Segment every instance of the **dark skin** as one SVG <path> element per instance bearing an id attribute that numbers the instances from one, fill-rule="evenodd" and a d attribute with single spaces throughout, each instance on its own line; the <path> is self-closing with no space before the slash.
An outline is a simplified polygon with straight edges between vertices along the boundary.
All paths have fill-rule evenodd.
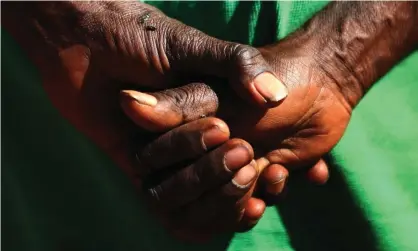
<path id="1" fill-rule="evenodd" d="M 194 79 L 208 75 L 227 78 L 242 97 L 249 99 L 258 104 L 270 106 L 275 104 L 277 95 L 267 95 L 255 86 L 255 78 L 262 72 L 272 71 L 255 49 L 250 47 L 236 47 L 236 44 L 222 42 L 204 36 L 194 30 L 189 31 L 194 35 L 185 37 L 200 37 L 206 46 L 202 50 L 196 49 L 176 34 L 187 34 L 187 28 L 159 15 L 146 19 L 156 23 L 151 23 L 155 30 L 144 27 L 142 21 L 146 15 L 143 3 L 97 3 L 93 6 L 83 3 L 61 3 L 43 4 L 34 12 L 25 4 L 23 12 L 19 4 L 2 3 L 4 18 L 1 23 L 19 42 L 38 67 L 44 80 L 44 85 L 55 106 L 81 131 L 87 135 L 111 156 L 117 164 L 133 175 L 131 158 L 139 143 L 146 144 L 150 139 L 145 140 L 146 133 L 138 131 L 133 124 L 127 122 L 117 105 L 117 95 L 122 88 L 133 88 L 140 90 L 145 87 L 154 89 L 165 88 L 182 83 L 184 76 L 192 76 Z M 333 3 L 323 13 L 316 16 L 310 24 L 297 35 L 297 40 L 285 40 L 290 44 L 295 43 L 300 50 L 293 49 L 273 50 L 275 46 L 261 49 L 261 51 L 275 67 L 274 72 L 281 74 L 285 82 L 292 90 L 292 100 L 305 98 L 304 93 L 310 94 L 305 86 L 316 85 L 320 94 L 324 86 L 321 81 L 330 80 L 329 90 L 341 90 L 342 100 L 349 104 L 357 102 L 364 92 L 356 90 L 357 82 L 345 83 L 346 79 L 365 79 L 364 86 L 368 86 L 384 73 L 416 44 L 416 38 L 410 36 L 412 27 L 416 27 L 416 8 L 413 3 L 375 3 L 361 3 L 367 5 L 354 8 Z M 267 153 L 267 157 L 259 161 L 267 160 L 277 164 L 270 165 L 263 173 L 263 177 L 277 175 L 279 170 L 285 165 L 296 168 L 319 158 L 322 152 L 333 146 L 341 136 L 334 136 L 311 155 L 302 155 L 301 163 L 284 158 L 285 154 L 270 153 L 266 147 L 259 147 L 256 136 L 269 136 L 267 142 L 275 136 L 279 139 L 295 138 L 294 145 L 284 140 L 271 143 L 272 149 L 284 149 L 292 153 L 299 149 L 303 153 L 308 148 L 304 148 L 304 140 L 312 143 L 312 134 L 306 139 L 299 134 L 292 138 L 292 132 L 285 129 L 293 129 L 295 120 L 290 111 L 280 110 L 283 115 L 289 115 L 284 122 L 279 120 L 276 128 L 277 117 L 275 109 L 267 112 L 256 109 L 248 108 L 246 103 L 235 103 L 240 110 L 248 109 L 248 120 L 264 122 L 249 130 L 240 124 L 224 126 L 220 125 L 221 121 L 206 120 L 188 130 L 190 136 L 194 134 L 190 132 L 207 129 L 206 125 L 217 125 L 221 128 L 231 128 L 232 133 L 254 141 L 257 157 Z M 244 147 L 245 150 L 238 159 L 244 162 L 236 164 L 240 166 L 218 181 L 211 189 L 222 191 L 222 187 L 228 188 L 228 183 L 240 188 L 238 196 L 233 192 L 221 192 L 220 198 L 227 198 L 225 204 L 219 203 L 220 212 L 215 211 L 215 218 L 228 215 L 232 221 L 225 221 L 226 227 L 215 223 L 216 227 L 208 230 L 233 229 L 235 224 L 241 219 L 243 205 L 249 205 L 244 213 L 251 216 L 251 212 L 248 208 L 256 209 L 254 215 L 260 217 L 264 209 L 261 200 L 251 199 L 245 202 L 251 193 L 255 180 L 250 181 L 253 186 L 236 186 L 239 172 L 250 165 L 254 150 L 244 140 L 229 140 L 229 135 L 211 136 L 217 139 L 204 151 L 215 149 L 207 159 L 212 171 L 221 170 L 223 159 L 231 147 Z M 172 53 L 167 53 L 167 61 L 157 56 L 159 46 L 151 46 L 154 50 L 146 51 L 145 58 L 142 50 L 135 50 L 135 45 L 159 40 L 161 34 L 155 31 L 167 31 L 177 39 L 163 40 L 172 46 L 165 47 Z M 185 121 L 178 121 L 166 127 L 162 126 L 159 131 L 198 118 L 203 114 L 208 115 L 215 111 L 212 101 L 218 99 L 212 95 L 206 107 L 199 104 L 200 110 L 183 110 L 189 113 Z M 363 46 L 357 44 L 359 51 L 354 50 L 350 39 L 358 37 L 357 28 L 353 31 L 352 26 L 343 24 L 352 24 L 353 16 L 357 17 L 357 24 L 363 24 L 365 20 L 369 22 L 363 27 L 372 29 L 364 31 L 367 39 L 353 39 L 367 45 L 373 49 L 363 51 Z M 221 108 L 218 115 L 230 123 L 231 119 L 240 119 L 227 110 L 222 111 L 223 107 L 237 109 L 226 104 L 232 101 L 233 95 L 229 96 L 230 100 L 225 100 L 223 93 L 219 93 Z M 312 66 L 301 59 L 323 66 L 319 69 L 326 74 L 300 74 L 310 70 Z M 307 81 L 305 85 L 295 81 L 293 86 L 291 80 L 300 76 L 318 76 L 318 81 Z M 199 206 L 195 207 L 186 205 L 198 217 L 205 218 L 207 208 Z M 137 33 L 130 33 L 129 29 L 124 33 L 111 33 L 120 30 L 111 25 L 120 24 L 120 29 L 132 26 Z M 342 49 L 350 50 L 348 54 L 341 53 L 337 58 L 329 57 L 333 53 L 321 54 L 325 51 L 333 52 Z M 142 36 L 137 34 L 147 34 L 144 30 L 153 34 L 145 40 L 137 39 L 135 44 L 127 42 Z M 98 15 L 97 10 L 104 10 L 112 16 L 110 20 L 102 19 L 103 15 Z M 120 20 L 113 15 L 124 11 L 129 13 L 128 18 Z M 308 70 L 298 72 L 284 69 L 295 69 L 291 67 L 301 67 L 307 63 Z M 190 220 L 186 218 L 184 226 L 187 231 L 197 227 L 189 224 Z M 168 219 L 168 224 L 172 224 L 171 218 L 182 219 L 181 211 Z M 299 108 L 304 111 L 296 114 L 304 114 L 311 109 L 310 104 Z M 278 52 L 283 53 L 289 64 L 277 57 Z M 319 41 L 318 38 L 325 37 L 329 38 L 331 33 L 335 36 L 328 41 Z M 308 116 L 306 125 L 312 125 L 312 121 L 322 122 L 319 120 L 313 120 Z M 161 17 L 165 24 L 163 28 L 157 25 Z M 378 52 L 391 52 L 380 56 L 373 48 L 379 48 Z M 70 22 L 47 22 L 51 20 L 70 20 Z M 259 163 L 256 169 L 260 170 L 267 163 Z M 198 222 L 198 230 L 208 222 Z M 330 22 L 329 17 L 333 15 L 338 22 Z M 393 24 L 392 26 L 378 27 L 381 23 Z M 200 198 L 192 203 L 198 205 L 206 202 L 200 202 Z M 158 145 L 168 141 L 157 141 L 151 143 Z M 206 88 L 206 96 L 213 94 Z M 385 22 L 374 22 L 382 17 Z M 226 48 L 238 48 L 238 51 L 224 49 Z M 268 88 L 280 92 L 281 88 Z M 264 75 L 268 80 L 274 82 L 268 75 Z M 185 93 L 178 89 L 178 96 Z M 271 190 L 275 191 L 276 187 L 272 183 Z M 387 35 L 396 34 L 396 40 L 392 37 Z M 176 45 L 173 41 L 184 41 Z M 257 65 L 256 69 L 246 67 Z M 128 86 L 124 82 L 135 83 Z M 188 131 L 183 126 L 179 130 Z M 54 36 L 61 33 L 67 36 Z M 157 121 L 152 121 L 151 125 L 156 123 L 160 126 Z M 336 131 L 342 134 L 343 128 Z M 392 48 L 389 50 L 381 50 L 381 48 Z M 350 74 L 360 72 L 354 77 Z M 166 62 L 171 62 L 166 69 Z M 394 4 L 397 6 L 389 6 L 385 4 Z M 292 102 L 301 104 L 300 100 Z M 396 44 L 392 41 L 403 41 Z M 324 100 L 330 100 L 324 95 Z M 294 107 L 290 106 L 291 110 L 295 111 Z M 255 216 L 253 222 L 259 219 Z M 147 54 L 152 60 L 148 61 Z M 128 4 L 135 4 L 134 8 Z M 362 12 L 362 16 L 355 16 Z M 129 18 L 132 13 L 134 19 Z M 75 25 L 81 29 L 74 29 Z M 68 12 L 74 15 L 67 16 Z M 240 76 L 239 80 L 233 77 Z M 205 68 L 204 72 L 198 71 Z M 203 155 L 202 150 L 198 155 Z M 154 13 L 160 13 L 153 9 Z M 318 67 L 312 67 L 316 71 Z M 277 129 L 283 129 L 280 133 Z M 217 50 L 212 48 L 222 48 Z"/>
<path id="2" fill-rule="evenodd" d="M 259 48 L 263 56 L 272 66 L 276 74 L 288 88 L 289 94 L 281 105 L 267 111 L 251 107 L 237 99 L 232 99 L 234 95 L 215 85 L 210 85 L 218 96 L 220 105 L 216 116 L 224 120 L 229 127 L 232 136 L 245 139 L 253 146 L 256 158 L 262 156 L 259 166 L 267 166 L 260 176 L 267 181 L 284 167 L 291 170 L 302 168 L 315 162 L 332 149 L 341 138 L 348 123 L 353 109 L 360 101 L 370 87 L 406 55 L 418 48 L 418 4 L 414 2 L 336 2 L 329 5 L 292 35 L 276 44 Z M 140 126 L 153 130 L 169 129 L 184 122 L 176 118 L 190 116 L 182 113 L 174 101 L 169 103 L 165 97 L 171 97 L 171 90 L 152 94 L 159 102 L 154 106 L 147 106 L 132 100 L 143 94 L 135 92 L 122 94 L 122 105 L 127 115 Z M 213 218 L 207 217 L 211 203 L 199 208 L 196 203 L 206 203 L 208 195 L 202 195 L 201 199 L 184 206 L 182 211 L 172 211 L 168 216 L 177 227 L 179 219 L 183 219 L 183 228 L 193 233 L 213 225 Z M 185 97 L 179 96 L 177 100 L 186 99 L 190 102 L 181 103 L 180 107 L 192 107 L 219 101 L 210 95 L 201 95 L 202 91 L 208 92 L 206 84 L 192 84 L 181 88 Z M 179 172 L 161 182 L 158 192 L 159 204 L 164 203 L 165 193 L 175 197 L 178 183 L 192 182 L 186 172 Z M 278 185 L 269 184 L 269 191 L 273 192 L 279 189 Z M 160 120 L 162 116 L 175 118 L 171 120 Z M 173 140 L 172 145 L 181 145 L 179 141 Z M 149 156 L 156 158 L 156 153 L 148 152 Z M 248 189 L 246 197 L 251 195 L 252 189 Z M 156 194 L 149 194 L 155 201 Z M 201 225 L 194 226 L 200 219 Z M 190 214 L 195 209 L 196 214 Z"/>
<path id="3" fill-rule="evenodd" d="M 279 105 L 278 101 L 286 96 L 286 90 L 279 80 L 270 73 L 271 69 L 255 48 L 218 40 L 167 17 L 158 10 L 146 4 L 135 2 L 54 2 L 17 3 L 7 2 L 2 4 L 4 11 L 2 25 L 21 45 L 38 68 L 43 79 L 43 85 L 53 103 L 66 118 L 101 147 L 115 160 L 117 164 L 132 175 L 132 168 L 130 162 L 132 149 L 130 139 L 138 136 L 135 126 L 123 116 L 118 104 L 118 94 L 123 88 L 134 87 L 142 90 L 146 89 L 157 90 L 179 85 L 185 76 L 194 77 L 210 75 L 228 79 L 240 95 L 255 105 L 268 106 Z M 141 141 L 145 143 L 150 141 L 144 137 Z M 189 117 L 194 120 L 199 117 Z M 155 27 L 150 31 L 149 26 Z"/>
<path id="4" fill-rule="evenodd" d="M 265 108 L 279 105 L 279 101 L 287 95 L 287 91 L 283 84 L 272 74 L 272 69 L 265 61 L 257 49 L 252 47 L 218 40 L 167 17 L 158 10 L 148 5 L 137 2 L 38 2 L 24 3 L 2 2 L 2 26 L 13 36 L 37 67 L 43 80 L 43 85 L 54 106 L 79 130 L 86 135 L 110 156 L 130 177 L 138 187 L 142 178 L 136 174 L 133 164 L 134 152 L 152 141 L 156 137 L 145 130 L 140 130 L 123 114 L 118 101 L 120 91 L 127 88 L 134 88 L 140 90 L 159 90 L 180 85 L 187 78 L 203 78 L 208 75 L 222 79 L 224 84 L 232 86 L 240 96 L 252 105 Z M 230 144 L 232 148 L 243 147 L 248 152 L 241 152 L 239 158 L 244 160 L 234 166 L 234 173 L 245 167 L 253 160 L 252 146 L 242 140 L 229 140 L 227 136 L 221 135 L 218 140 L 212 140 L 212 145 L 206 142 L 208 149 L 222 143 Z M 187 117 L 190 121 L 199 118 L 201 114 L 197 109 L 187 110 L 193 116 Z M 215 158 L 222 158 L 230 149 L 225 147 Z M 204 110 L 217 110 L 211 102 Z M 210 166 L 211 157 L 203 163 Z M 258 212 L 258 206 L 249 206 Z M 213 179 L 214 185 L 218 185 L 219 181 Z"/>

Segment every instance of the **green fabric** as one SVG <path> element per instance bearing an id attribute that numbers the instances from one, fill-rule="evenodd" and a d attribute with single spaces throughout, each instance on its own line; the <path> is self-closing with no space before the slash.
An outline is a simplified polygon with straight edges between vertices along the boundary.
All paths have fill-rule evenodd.
<path id="1" fill-rule="evenodd" d="M 417 228 L 418 224 L 418 130 L 415 125 L 418 121 L 418 52 L 413 53 L 376 84 L 356 109 L 346 134 L 333 152 L 331 178 L 327 186 L 317 187 L 295 179 L 290 183 L 287 198 L 276 206 L 268 208 L 261 222 L 251 232 L 222 237 L 207 245 L 187 245 L 174 240 L 166 235 L 145 212 L 126 177 L 91 143 L 66 122 L 51 105 L 41 87 L 39 74 L 10 36 L 2 30 L 2 247 L 6 250 L 171 250 L 354 250 L 418 250 Z M 169 15 L 219 38 L 257 45 L 270 43 L 289 34 L 327 3 L 325 2 L 153 2 Z"/>

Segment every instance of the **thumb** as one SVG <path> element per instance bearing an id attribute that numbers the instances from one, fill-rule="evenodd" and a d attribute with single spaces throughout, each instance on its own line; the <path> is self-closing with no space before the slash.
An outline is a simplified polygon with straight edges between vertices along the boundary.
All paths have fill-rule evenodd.
<path id="1" fill-rule="evenodd" d="M 194 83 L 180 87 L 150 94 L 140 92 L 131 90 L 125 90 L 120 93 L 120 100 L 122 108 L 128 117 L 137 125 L 149 131 L 160 132 L 166 131 L 179 125 L 185 123 L 208 116 L 214 115 L 218 108 L 218 98 L 214 91 L 206 85 L 201 83 Z"/>
<path id="2" fill-rule="evenodd" d="M 250 46 L 224 41 L 211 37 L 189 26 L 179 23 L 179 28 L 170 34 L 167 39 L 168 51 L 168 59 L 175 74 L 178 73 L 186 74 L 186 76 L 198 76 L 207 75 L 227 78 L 232 86 L 239 95 L 247 100 L 257 103 L 262 106 L 269 106 L 276 105 L 287 96 L 287 90 L 285 86 L 274 74 L 272 70 L 261 54 L 257 49 Z"/>

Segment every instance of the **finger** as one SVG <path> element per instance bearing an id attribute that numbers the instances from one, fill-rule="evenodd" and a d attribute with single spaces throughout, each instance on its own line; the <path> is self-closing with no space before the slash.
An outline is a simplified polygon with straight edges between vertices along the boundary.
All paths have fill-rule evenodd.
<path id="1" fill-rule="evenodd" d="M 283 192 L 289 174 L 286 168 L 278 164 L 272 164 L 265 169 L 261 175 L 263 181 L 267 192 L 272 195 L 278 195 Z"/>
<path id="2" fill-rule="evenodd" d="M 206 234 L 210 234 L 213 230 L 217 231 L 234 229 L 242 216 L 241 212 L 249 197 L 248 194 L 257 177 L 257 169 L 256 162 L 252 160 L 252 162 L 239 170 L 234 176 L 232 180 L 218 189 L 215 190 L 204 195 L 197 200 L 178 210 L 174 213 L 177 219 L 179 219 L 187 224 L 192 228 L 205 230 Z"/>
<path id="3" fill-rule="evenodd" d="M 247 231 L 256 225 L 263 214 L 265 210 L 266 205 L 264 201 L 254 197 L 250 197 L 245 203 L 242 218 L 237 228 L 238 231 Z M 253 183 L 257 183 L 260 176 L 264 171 L 271 163 L 265 158 L 263 157 L 256 160 L 256 162 L 258 169 L 258 175 L 257 180 Z M 249 196 L 253 195 L 253 192 L 256 187 L 256 184 L 254 184 L 251 189 L 248 193 Z"/>
<path id="4" fill-rule="evenodd" d="M 124 111 L 131 120 L 139 126 L 150 131 L 166 131 L 179 125 L 184 123 L 215 114 L 218 108 L 218 98 L 214 91 L 205 84 L 198 83 L 194 83 L 184 86 L 150 94 L 130 90 L 122 91 L 120 97 L 121 105 Z"/>
<path id="5" fill-rule="evenodd" d="M 164 134 L 143 148 L 136 154 L 137 166 L 142 177 L 158 172 L 166 168 L 191 159 L 195 159 L 201 156 L 208 151 L 225 142 L 229 139 L 229 131 L 228 127 L 223 121 L 216 118 L 206 118 L 191 122 L 176 128 Z"/>
<path id="6" fill-rule="evenodd" d="M 234 174 L 240 169 L 250 163 L 253 158 L 254 153 L 250 145 L 245 141 L 237 139 L 232 139 L 201 158 L 196 162 L 187 167 L 180 170 L 157 185 L 147 189 L 147 193 L 151 201 L 162 209 L 167 210 L 181 206 L 195 199 L 211 188 L 217 187 L 231 179 Z"/>
<path id="7" fill-rule="evenodd" d="M 262 106 L 276 104 L 287 96 L 287 90 L 283 83 L 275 76 L 269 65 L 258 50 L 252 47 L 224 41 L 211 37 L 195 29 L 185 25 L 180 24 L 181 28 L 175 32 L 171 33 L 167 40 L 169 51 L 168 60 L 176 72 L 181 72 L 187 75 L 206 75 L 228 78 L 234 89 L 243 97 Z"/>
<path id="8" fill-rule="evenodd" d="M 247 231 L 254 227 L 256 225 L 263 215 L 266 207 L 266 205 L 263 200 L 257 198 L 251 197 L 246 203 L 244 213 L 238 227 L 238 231 L 242 232 Z"/>
<path id="9" fill-rule="evenodd" d="M 329 177 L 329 168 L 326 162 L 322 159 L 320 159 L 314 166 L 307 171 L 307 178 L 312 182 L 320 185 L 324 184 L 328 181 Z"/>
<path id="10" fill-rule="evenodd" d="M 235 90 L 245 99 L 263 106 L 275 105 L 287 96 L 287 91 L 285 86 L 274 74 L 269 65 L 258 50 L 252 47 L 235 43 L 223 41 L 207 35 L 200 31 L 175 20 L 167 17 L 153 7 L 137 6 L 133 5 L 129 7 L 134 11 L 126 17 L 120 17 L 116 15 L 111 15 L 110 29 L 106 29 L 103 35 L 110 36 L 112 41 L 118 41 L 116 48 L 121 50 L 123 57 L 119 57 L 121 53 L 114 53 L 115 44 L 111 43 L 109 50 L 112 57 L 101 56 L 103 50 L 99 51 L 96 61 L 105 65 L 106 72 L 112 72 L 111 76 L 132 81 L 136 83 L 149 83 L 145 85 L 153 87 L 167 87 L 167 76 L 173 79 L 185 76 L 201 79 L 206 76 L 215 76 L 219 78 L 227 78 Z M 143 10 L 138 12 L 136 7 Z"/>

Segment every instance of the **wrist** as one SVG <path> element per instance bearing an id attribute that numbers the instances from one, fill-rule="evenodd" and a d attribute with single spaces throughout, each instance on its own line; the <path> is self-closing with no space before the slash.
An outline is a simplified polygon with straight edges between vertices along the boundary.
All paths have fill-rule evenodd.
<path id="1" fill-rule="evenodd" d="M 361 45 L 348 47 L 346 41 L 342 41 L 342 34 L 335 28 L 336 24 L 320 15 L 317 15 L 307 23 L 304 28 L 299 31 L 299 34 L 294 34 L 298 37 L 303 37 L 303 44 L 300 48 L 304 47 L 309 51 L 309 55 L 312 67 L 321 75 L 321 85 L 329 89 L 343 101 L 346 105 L 351 110 L 358 104 L 369 88 L 371 79 L 369 76 L 372 67 L 364 67 L 361 71 L 357 71 L 358 65 L 363 64 L 362 59 L 363 53 L 359 52 Z M 351 41 L 357 38 L 353 36 L 349 38 L 343 38 Z M 326 8 L 323 12 L 327 12 Z"/>
<path id="2" fill-rule="evenodd" d="M 321 70 L 342 94 L 352 108 L 356 105 L 372 85 L 406 55 L 418 46 L 418 4 L 414 2 L 333 2 L 308 22 L 295 35 L 299 37 L 303 37 L 312 52 L 312 60 L 317 68 Z"/>
<path id="3" fill-rule="evenodd" d="M 330 43 L 331 44 L 318 46 L 312 49 L 312 61 L 314 62 L 314 66 L 323 76 L 325 87 L 332 89 L 334 93 L 338 93 L 343 98 L 345 103 L 352 109 L 357 105 L 366 93 L 371 84 L 364 78 L 369 73 L 365 72 L 358 73 L 350 63 L 345 55 L 340 55 L 337 53 L 334 45 Z"/>
<path id="4" fill-rule="evenodd" d="M 348 110 L 352 110 L 358 103 L 364 95 L 367 89 L 367 85 L 360 76 L 357 75 L 350 66 L 347 58 L 336 53 L 337 49 L 332 41 L 323 41 L 323 35 L 319 35 L 315 27 L 309 27 L 299 30 L 280 42 L 275 48 L 277 57 L 286 58 L 293 58 L 294 64 L 301 65 L 297 68 L 304 67 L 310 71 L 311 78 L 317 84 L 325 88 L 330 89 L 335 96 L 345 105 Z"/>

